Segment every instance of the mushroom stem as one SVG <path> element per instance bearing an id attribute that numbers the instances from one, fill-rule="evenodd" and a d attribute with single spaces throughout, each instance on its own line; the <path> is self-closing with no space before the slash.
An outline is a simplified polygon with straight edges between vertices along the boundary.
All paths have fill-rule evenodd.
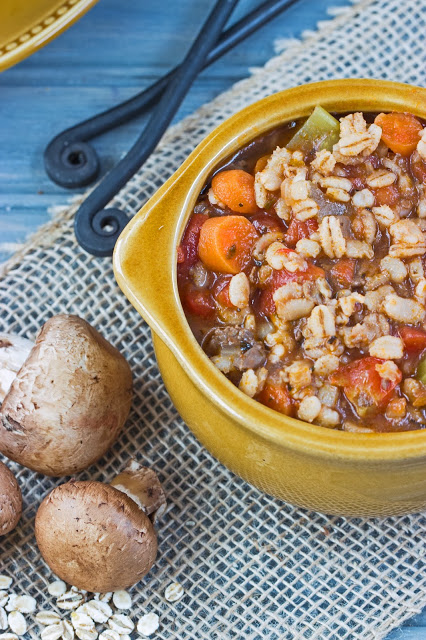
<path id="1" fill-rule="evenodd" d="M 156 474 L 152 469 L 142 466 L 135 460 L 131 460 L 127 467 L 109 484 L 114 488 L 124 493 L 136 503 L 150 518 L 154 522 L 165 512 L 167 504 L 164 491 Z"/>
<path id="2" fill-rule="evenodd" d="M 0 333 L 0 406 L 9 390 L 16 375 L 28 357 L 34 345 L 34 343 L 29 340 L 13 334 Z"/>

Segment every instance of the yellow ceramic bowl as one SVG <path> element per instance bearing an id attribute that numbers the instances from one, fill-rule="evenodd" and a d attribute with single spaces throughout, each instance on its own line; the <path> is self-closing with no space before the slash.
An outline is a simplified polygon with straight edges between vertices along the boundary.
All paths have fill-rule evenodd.
<path id="1" fill-rule="evenodd" d="M 209 135 L 127 226 L 118 241 L 114 257 L 115 272 L 120 287 L 151 327 L 159 366 L 166 386 L 178 410 L 193 432 L 209 451 L 234 472 L 263 491 L 294 504 L 332 514 L 369 516 L 399 514 L 418 511 L 426 508 L 426 430 L 391 434 L 354 434 L 322 428 L 284 416 L 245 396 L 210 362 L 197 343 L 188 325 L 180 303 L 176 281 L 176 249 L 197 197 L 208 175 L 218 163 L 259 134 L 286 121 L 308 115 L 317 103 L 333 112 L 364 111 L 408 111 L 426 118 L 426 89 L 377 80 L 338 80 L 301 86 L 278 93 L 249 106 L 226 121 Z"/>
<path id="2" fill-rule="evenodd" d="M 0 0 L 0 71 L 19 62 L 40 48 L 63 31 L 72 24 L 99 0 Z"/>

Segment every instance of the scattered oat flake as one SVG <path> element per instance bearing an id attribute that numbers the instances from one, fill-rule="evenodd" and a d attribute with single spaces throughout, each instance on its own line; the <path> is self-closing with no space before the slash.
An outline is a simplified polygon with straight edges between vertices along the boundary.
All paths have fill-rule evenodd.
<path id="1" fill-rule="evenodd" d="M 99 635 L 99 640 L 120 640 L 125 637 L 123 636 L 119 636 L 121 635 L 117 632 L 111 629 L 108 629 L 104 631 Z"/>
<path id="2" fill-rule="evenodd" d="M 169 602 L 174 602 L 180 599 L 184 594 L 184 590 L 182 586 L 177 582 L 169 584 L 164 593 L 165 599 Z"/>
<path id="3" fill-rule="evenodd" d="M 118 632 L 121 635 L 127 634 L 132 632 L 134 628 L 134 624 L 130 617 L 123 614 L 115 614 L 109 619 L 108 624 L 111 629 Z"/>
<path id="4" fill-rule="evenodd" d="M 106 623 L 113 614 L 111 607 L 105 602 L 98 600 L 90 600 L 79 608 L 80 611 L 84 606 L 84 611 L 91 619 L 97 623 Z"/>
<path id="5" fill-rule="evenodd" d="M 112 598 L 113 594 L 112 592 L 107 592 L 103 593 L 96 593 L 94 594 L 94 598 L 95 600 L 99 600 L 103 602 L 110 602 L 111 598 Z"/>
<path id="6" fill-rule="evenodd" d="M 90 629 L 84 629 L 79 627 L 75 629 L 75 633 L 80 640 L 97 640 L 98 636 L 98 632 L 94 628 Z"/>
<path id="7" fill-rule="evenodd" d="M 80 606 L 83 602 L 83 595 L 80 593 L 69 591 L 58 597 L 56 601 L 56 605 L 61 609 L 71 610 L 76 608 Z"/>
<path id="8" fill-rule="evenodd" d="M 64 627 L 63 622 L 59 621 L 58 623 L 51 624 L 45 627 L 41 632 L 40 636 L 42 640 L 59 640 L 62 636 L 64 631 Z"/>
<path id="9" fill-rule="evenodd" d="M 8 617 L 9 626 L 13 633 L 19 636 L 25 635 L 27 628 L 27 623 L 23 615 L 18 611 L 12 611 Z"/>
<path id="10" fill-rule="evenodd" d="M 82 613 L 74 610 L 71 614 L 71 623 L 75 630 L 79 629 L 83 629 L 90 630 L 94 629 L 94 620 L 90 616 L 85 613 Z"/>
<path id="11" fill-rule="evenodd" d="M 159 618 L 157 614 L 151 612 L 151 613 L 146 614 L 140 618 L 137 625 L 137 629 L 140 634 L 144 636 L 148 637 L 157 631 L 159 627 Z"/>
<path id="12" fill-rule="evenodd" d="M 26 595 L 20 595 L 16 597 L 15 604 L 15 609 L 22 613 L 33 613 L 35 610 L 37 605 L 36 600 L 32 596 Z"/>
<path id="13" fill-rule="evenodd" d="M 18 597 L 17 594 L 13 593 L 9 595 L 9 598 L 7 603 L 5 607 L 6 611 L 11 612 L 15 610 L 16 610 L 16 601 Z"/>
<path id="14" fill-rule="evenodd" d="M 132 599 L 130 595 L 126 590 L 120 590 L 113 593 L 113 603 L 117 609 L 130 609 L 132 605 Z"/>
<path id="15" fill-rule="evenodd" d="M 58 624 L 61 620 L 60 616 L 56 612 L 49 610 L 44 611 L 39 611 L 35 617 L 36 622 L 44 626 L 48 626 Z"/>
<path id="16" fill-rule="evenodd" d="M 0 634 L 0 639 L 3 640 L 18 640 L 18 636 L 16 634 L 12 633 L 4 633 Z"/>
<path id="17" fill-rule="evenodd" d="M 5 591 L 0 591 L 0 607 L 4 607 L 6 605 L 9 598 L 9 594 Z"/>
<path id="18" fill-rule="evenodd" d="M 120 636 L 120 640 L 131 640 L 131 636 L 127 634 L 121 634 Z"/>
<path id="19" fill-rule="evenodd" d="M 63 627 L 62 639 L 65 640 L 73 640 L 74 638 L 74 630 L 71 624 L 68 620 L 64 620 L 62 623 Z"/>
<path id="20" fill-rule="evenodd" d="M 6 630 L 8 627 L 8 619 L 7 614 L 4 608 L 2 607 L 0 607 L 0 630 Z"/>
<path id="21" fill-rule="evenodd" d="M 12 578 L 4 574 L 0 574 L 0 589 L 9 589 L 12 583 Z"/>
<path id="22" fill-rule="evenodd" d="M 65 582 L 61 580 L 57 580 L 49 584 L 47 589 L 49 594 L 54 597 L 58 597 L 66 593 L 67 589 L 67 586 Z"/>

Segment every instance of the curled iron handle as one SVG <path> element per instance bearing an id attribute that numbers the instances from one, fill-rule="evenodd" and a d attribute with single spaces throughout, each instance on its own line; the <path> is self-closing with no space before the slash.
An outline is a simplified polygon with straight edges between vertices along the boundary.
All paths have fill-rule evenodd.
<path id="1" fill-rule="evenodd" d="M 47 174 L 56 183 L 65 188 L 78 188 L 86 186 L 93 182 L 98 176 L 100 164 L 96 151 L 87 141 L 128 121 L 152 107 L 167 87 L 180 67 L 176 67 L 143 91 L 126 101 L 61 132 L 49 143 L 44 152 L 44 161 Z M 298 0 L 267 0 L 258 7 L 225 31 L 212 49 L 208 52 L 203 63 L 203 69 L 211 64 L 282 11 L 294 5 Z"/>
<path id="2" fill-rule="evenodd" d="M 124 158 L 105 176 L 101 182 L 86 199 L 77 211 L 74 224 L 75 234 L 80 245 L 88 252 L 98 256 L 111 255 L 116 240 L 127 220 L 125 214 L 116 209 L 103 209 L 117 192 L 121 189 L 140 167 L 155 148 L 201 68 L 208 53 L 215 43 L 238 0 L 218 0 L 182 63 L 168 85 L 151 116 L 147 126 Z"/>

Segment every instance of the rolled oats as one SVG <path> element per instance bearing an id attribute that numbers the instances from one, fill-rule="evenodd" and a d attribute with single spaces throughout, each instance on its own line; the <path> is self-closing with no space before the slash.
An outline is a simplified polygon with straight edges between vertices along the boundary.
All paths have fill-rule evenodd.
<path id="1" fill-rule="evenodd" d="M 0 574 L 0 589 L 9 589 L 12 584 L 12 578 L 4 574 Z"/>
<path id="2" fill-rule="evenodd" d="M 151 612 L 142 616 L 139 620 L 137 625 L 137 629 L 139 633 L 143 636 L 148 637 L 157 631 L 159 627 L 159 616 L 156 614 Z"/>
<path id="3" fill-rule="evenodd" d="M 0 607 L 0 630 L 6 630 L 8 627 L 8 617 L 6 612 L 4 608 L 2 607 Z"/>
<path id="4" fill-rule="evenodd" d="M 169 584 L 165 590 L 164 595 L 165 599 L 169 602 L 175 602 L 179 600 L 184 594 L 184 590 L 180 583 L 175 582 L 170 584 Z"/>
<path id="5" fill-rule="evenodd" d="M 60 615 L 55 612 L 51 610 L 43 610 L 39 611 L 35 617 L 36 622 L 44 626 L 49 626 L 57 624 L 62 621 Z"/>
<path id="6" fill-rule="evenodd" d="M 16 603 L 18 596 L 16 593 L 11 593 L 10 592 L 8 601 L 5 607 L 6 611 L 11 612 L 15 610 L 16 610 Z"/>
<path id="7" fill-rule="evenodd" d="M 112 630 L 112 629 L 108 629 L 104 631 L 99 635 L 99 640 L 122 640 L 123 636 L 119 636 L 121 635 L 117 632 Z"/>
<path id="8" fill-rule="evenodd" d="M 81 640 L 97 640 L 98 636 L 98 632 L 95 628 L 89 629 L 81 628 L 79 627 L 75 629 L 75 635 Z"/>
<path id="9" fill-rule="evenodd" d="M 87 613 L 83 613 L 79 611 L 72 611 L 71 616 L 71 623 L 75 630 L 78 628 L 83 629 L 90 629 L 94 628 L 95 622 Z"/>
<path id="10" fill-rule="evenodd" d="M 108 603 L 93 599 L 84 604 L 85 612 L 93 621 L 100 623 L 106 623 L 108 619 L 112 616 L 113 612 Z M 114 594 L 113 599 L 115 607 L 122 609 L 127 609 L 131 607 L 131 599 L 128 593 L 119 591 Z M 127 606 L 120 606 L 116 603 L 119 602 L 123 605 L 129 605 Z M 127 599 L 122 594 L 125 593 L 128 597 Z M 116 597 L 116 593 L 121 595 Z"/>
<path id="11" fill-rule="evenodd" d="M 40 636 L 42 640 L 59 640 L 63 636 L 64 632 L 64 627 L 63 622 L 59 620 L 57 623 L 54 623 L 47 626 L 41 631 Z"/>
<path id="12" fill-rule="evenodd" d="M 18 611 L 12 611 L 8 616 L 8 620 L 9 626 L 12 632 L 19 636 L 23 636 L 27 631 L 27 623 L 23 615 Z"/>
<path id="13" fill-rule="evenodd" d="M 0 640 L 18 640 L 18 636 L 16 634 L 12 633 L 1 633 L 0 636 Z"/>
<path id="14" fill-rule="evenodd" d="M 63 627 L 62 640 L 73 640 L 74 638 L 75 632 L 74 634 L 74 629 L 69 621 L 63 619 L 62 623 Z"/>
<path id="15" fill-rule="evenodd" d="M 35 598 L 28 595 L 18 595 L 15 600 L 14 604 L 16 610 L 22 613 L 34 613 L 37 604 Z"/>
<path id="16" fill-rule="evenodd" d="M 129 634 L 133 631 L 134 627 L 134 623 L 129 616 L 122 614 L 114 614 L 108 621 L 108 625 L 112 630 L 117 632 L 121 635 L 125 634 Z"/>
<path id="17" fill-rule="evenodd" d="M 57 598 L 56 603 L 57 607 L 61 609 L 67 610 L 71 610 L 75 609 L 81 605 L 84 601 L 84 597 L 82 593 L 74 591 L 68 591 L 63 594 Z"/>
<path id="18" fill-rule="evenodd" d="M 67 587 L 65 582 L 61 580 L 56 580 L 48 585 L 47 589 L 49 594 L 53 596 L 54 597 L 58 597 L 66 593 Z"/>
<path id="19" fill-rule="evenodd" d="M 0 591 L 0 607 L 4 607 L 7 603 L 9 598 L 9 594 L 5 591 Z"/>
<path id="20" fill-rule="evenodd" d="M 99 600 L 103 602 L 110 602 L 112 598 L 113 594 L 113 592 L 106 592 L 104 593 L 96 593 L 94 594 L 94 598 L 95 600 Z"/>

